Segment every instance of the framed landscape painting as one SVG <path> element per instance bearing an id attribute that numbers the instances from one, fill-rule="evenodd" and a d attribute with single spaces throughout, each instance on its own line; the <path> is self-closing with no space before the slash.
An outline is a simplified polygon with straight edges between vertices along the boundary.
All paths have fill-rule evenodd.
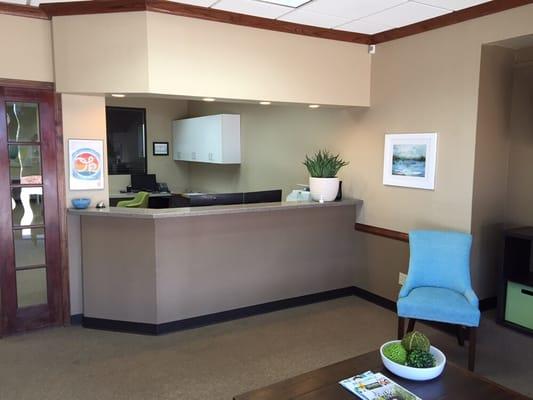
<path id="1" fill-rule="evenodd" d="M 387 185 L 433 190 L 435 186 L 436 158 L 437 150 L 437 133 L 411 133 L 407 134 L 385 134 L 385 141 L 383 183 Z"/>

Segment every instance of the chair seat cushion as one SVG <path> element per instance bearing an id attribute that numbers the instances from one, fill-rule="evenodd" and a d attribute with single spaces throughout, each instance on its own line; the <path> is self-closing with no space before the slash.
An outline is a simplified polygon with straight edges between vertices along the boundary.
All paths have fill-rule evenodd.
<path id="1" fill-rule="evenodd" d="M 478 307 L 472 305 L 468 301 L 462 294 L 449 289 L 432 287 L 419 287 L 412 290 L 407 296 L 399 298 L 397 303 L 398 315 L 401 317 L 457 324 L 471 327 L 475 327 L 479 326 L 480 314 Z"/>

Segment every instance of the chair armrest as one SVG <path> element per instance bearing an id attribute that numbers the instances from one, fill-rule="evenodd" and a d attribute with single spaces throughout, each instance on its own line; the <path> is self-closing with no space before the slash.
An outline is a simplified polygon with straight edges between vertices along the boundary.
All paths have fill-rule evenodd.
<path id="1" fill-rule="evenodd" d="M 467 289 L 463 294 L 470 304 L 476 307 L 479 307 L 479 301 L 477 296 L 473 290 L 471 289 Z"/>
<path id="2" fill-rule="evenodd" d="M 404 284 L 401 288 L 398 297 L 401 298 L 406 297 L 409 293 L 411 291 L 411 287 L 404 283 Z"/>

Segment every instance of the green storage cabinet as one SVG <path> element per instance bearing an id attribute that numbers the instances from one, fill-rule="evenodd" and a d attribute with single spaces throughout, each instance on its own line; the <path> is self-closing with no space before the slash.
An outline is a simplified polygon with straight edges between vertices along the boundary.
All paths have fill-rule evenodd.
<path id="1" fill-rule="evenodd" d="M 528 286 L 510 281 L 507 281 L 507 291 L 505 311 L 505 320 L 522 327 L 533 330 L 533 287 Z"/>

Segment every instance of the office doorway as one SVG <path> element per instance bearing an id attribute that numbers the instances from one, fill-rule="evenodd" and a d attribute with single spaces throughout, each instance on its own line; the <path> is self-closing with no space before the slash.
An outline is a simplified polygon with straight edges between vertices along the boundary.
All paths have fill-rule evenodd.
<path id="1" fill-rule="evenodd" d="M 58 171 L 58 159 L 62 159 L 62 148 L 56 134 L 55 92 L 51 89 L 36 89 L 0 86 L 0 290 L 1 294 L 0 311 L 0 336 L 63 323 L 62 265 L 60 204 L 58 190 Z"/>

